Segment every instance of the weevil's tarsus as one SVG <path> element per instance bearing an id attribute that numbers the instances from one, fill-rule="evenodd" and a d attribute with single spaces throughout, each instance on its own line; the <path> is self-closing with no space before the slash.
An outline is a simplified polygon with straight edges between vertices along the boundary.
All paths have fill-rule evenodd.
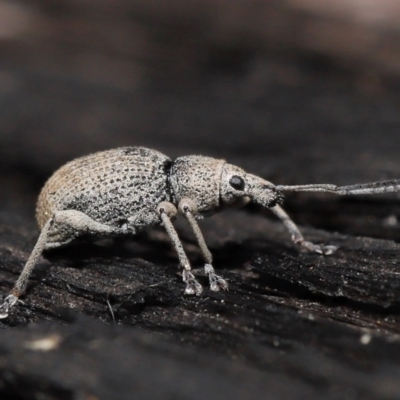
<path id="1" fill-rule="evenodd" d="M 228 288 L 228 284 L 225 279 L 224 279 L 218 275 L 215 274 L 215 271 L 212 265 L 206 263 L 204 267 L 205 273 L 208 275 L 210 284 L 210 288 L 211 290 L 216 292 L 221 290 L 228 291 L 229 287 Z"/>
<path id="2" fill-rule="evenodd" d="M 171 221 L 177 214 L 177 210 L 175 206 L 171 203 L 167 202 L 162 202 L 157 206 L 157 211 L 160 217 L 168 235 L 174 247 L 179 259 L 180 264 L 183 269 L 183 280 L 186 284 L 185 294 L 194 295 L 192 294 L 199 295 L 202 293 L 202 287 L 195 278 L 191 271 L 190 263 L 177 233 Z"/>
<path id="3" fill-rule="evenodd" d="M 182 273 L 183 280 L 186 284 L 185 294 L 190 295 L 195 295 L 200 296 L 203 290 L 202 286 L 201 285 L 196 279 L 191 271 L 189 270 L 184 269 Z"/>
<path id="4" fill-rule="evenodd" d="M 337 249 L 337 247 L 332 245 L 323 245 L 315 244 L 309 241 L 306 241 L 297 226 L 283 209 L 278 205 L 277 205 L 269 209 L 283 222 L 283 223 L 287 228 L 291 236 L 292 241 L 306 251 L 326 255 L 330 255 L 334 253 Z"/>
<path id="5" fill-rule="evenodd" d="M 307 252 L 315 253 L 323 255 L 330 255 L 336 252 L 338 248 L 337 246 L 331 245 L 325 245 L 313 244 L 315 243 L 308 241 L 302 240 L 300 241 L 294 241 L 294 243 L 301 246 L 301 249 Z"/>
<path id="6" fill-rule="evenodd" d="M 8 317 L 10 309 L 16 304 L 18 303 L 19 299 L 18 297 L 12 294 L 8 294 L 10 295 L 6 296 L 3 302 L 0 306 L 0 319 L 3 319 Z"/>
<path id="7" fill-rule="evenodd" d="M 188 198 L 183 198 L 179 203 L 178 207 L 179 211 L 183 214 L 189 223 L 195 235 L 196 239 L 205 261 L 205 265 L 204 269 L 207 276 L 209 277 L 210 289 L 214 291 L 224 290 L 228 290 L 228 284 L 223 278 L 216 274 L 212 265 L 212 255 L 207 246 L 202 233 L 198 224 L 194 216 L 197 214 L 197 209 L 196 205 L 194 201 Z"/>

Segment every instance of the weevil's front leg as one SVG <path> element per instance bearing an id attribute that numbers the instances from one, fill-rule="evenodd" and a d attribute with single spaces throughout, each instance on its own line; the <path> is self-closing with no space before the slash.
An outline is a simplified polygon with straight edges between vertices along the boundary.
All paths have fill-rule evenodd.
<path id="1" fill-rule="evenodd" d="M 162 202 L 157 206 L 157 211 L 161 219 L 169 237 L 170 238 L 177 253 L 179 258 L 180 264 L 183 269 L 182 276 L 183 276 L 183 280 L 186 284 L 185 294 L 193 294 L 200 295 L 202 292 L 202 287 L 196 279 L 191 271 L 190 263 L 186 254 L 183 248 L 182 244 L 174 227 L 171 221 L 171 219 L 177 215 L 177 210 L 175 206 L 171 203 L 167 202 Z"/>
<path id="2" fill-rule="evenodd" d="M 197 212 L 197 208 L 195 202 L 188 198 L 183 198 L 179 203 L 178 208 L 181 213 L 185 216 L 191 227 L 195 235 L 198 244 L 205 260 L 205 272 L 209 278 L 210 286 L 211 290 L 215 291 L 224 290 L 228 290 L 228 285 L 226 281 L 221 277 L 215 274 L 214 269 L 212 265 L 212 255 L 207 246 L 199 226 L 194 216 Z"/>
<path id="3" fill-rule="evenodd" d="M 95 221 L 85 214 L 79 211 L 73 210 L 56 211 L 53 216 L 45 224 L 42 229 L 36 244 L 25 265 L 10 294 L 4 300 L 0 307 L 0 319 L 8 316 L 10 310 L 18 301 L 19 297 L 25 293 L 29 278 L 43 251 L 43 250 L 60 246 L 68 243 L 75 239 L 80 234 L 90 234 L 100 236 L 107 234 L 118 233 L 118 228 L 106 225 Z"/>
<path id="4" fill-rule="evenodd" d="M 284 223 L 284 224 L 290 232 L 292 240 L 295 244 L 300 245 L 303 249 L 307 251 L 325 255 L 329 255 L 334 253 L 337 249 L 337 246 L 327 245 L 325 246 L 312 243 L 313 242 L 306 241 L 296 225 L 279 205 L 277 205 L 269 209 Z"/>

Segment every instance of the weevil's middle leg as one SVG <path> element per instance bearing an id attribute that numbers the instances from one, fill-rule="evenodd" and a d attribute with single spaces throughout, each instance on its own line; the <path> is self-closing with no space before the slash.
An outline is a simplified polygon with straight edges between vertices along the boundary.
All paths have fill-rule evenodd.
<path id="1" fill-rule="evenodd" d="M 179 202 L 178 208 L 180 212 L 185 216 L 191 227 L 195 235 L 198 244 L 202 253 L 203 257 L 205 261 L 205 272 L 209 278 L 210 285 L 210 289 L 214 291 L 224 290 L 228 290 L 228 285 L 226 281 L 220 276 L 215 274 L 215 271 L 212 265 L 212 255 L 207 246 L 199 226 L 193 214 L 195 214 L 197 210 L 196 204 L 191 199 L 185 198 Z"/>
<path id="2" fill-rule="evenodd" d="M 177 210 L 175 206 L 171 203 L 167 202 L 162 202 L 158 205 L 157 210 L 158 212 L 168 235 L 169 236 L 178 255 L 181 267 L 183 268 L 182 277 L 183 275 L 183 280 L 186 284 L 185 294 L 193 294 L 200 295 L 202 292 L 202 287 L 196 279 L 191 271 L 190 263 L 186 254 L 183 248 L 182 244 L 174 227 L 170 219 L 177 215 Z"/>
<path id="3" fill-rule="evenodd" d="M 309 241 L 306 241 L 297 226 L 280 206 L 277 205 L 269 209 L 284 223 L 284 224 L 290 232 L 292 240 L 295 244 L 300 245 L 303 249 L 307 251 L 325 255 L 329 255 L 334 253 L 337 249 L 337 247 L 332 245 L 321 245 L 315 244 Z"/>

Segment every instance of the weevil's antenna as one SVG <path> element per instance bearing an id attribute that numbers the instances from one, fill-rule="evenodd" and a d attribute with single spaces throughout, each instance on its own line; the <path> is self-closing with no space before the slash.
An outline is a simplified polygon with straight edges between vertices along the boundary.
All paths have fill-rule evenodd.
<path id="1" fill-rule="evenodd" d="M 357 184 L 346 186 L 338 186 L 331 184 L 319 184 L 297 185 L 290 186 L 280 185 L 275 186 L 275 189 L 279 191 L 315 192 L 327 192 L 342 195 L 350 195 L 373 194 L 379 193 L 400 192 L 400 179 L 393 180 L 389 180 L 362 184 Z"/>

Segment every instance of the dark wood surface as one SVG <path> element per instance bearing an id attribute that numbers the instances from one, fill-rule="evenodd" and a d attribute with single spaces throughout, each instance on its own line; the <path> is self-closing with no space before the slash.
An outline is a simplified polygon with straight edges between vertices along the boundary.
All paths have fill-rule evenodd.
<path id="1" fill-rule="evenodd" d="M 216 270 L 230 281 L 229 293 L 213 293 L 206 288 L 202 297 L 185 297 L 177 259 L 162 228 L 143 232 L 136 240 L 77 245 L 47 253 L 35 270 L 24 300 L 7 319 L 0 320 L 0 398 L 21 399 L 204 399 L 208 398 L 251 399 L 395 399 L 400 397 L 400 200 L 397 194 L 342 198 L 332 195 L 300 194 L 287 196 L 284 206 L 310 240 L 339 246 L 338 252 L 328 257 L 298 252 L 281 223 L 266 210 L 253 206 L 240 210 L 228 210 L 200 223 L 213 256 Z M 71 158 L 100 149 L 124 145 L 143 145 L 158 149 L 173 157 L 195 153 L 220 157 L 278 184 L 333 183 L 341 185 L 400 177 L 399 146 L 400 117 L 397 85 L 384 87 L 378 92 L 367 92 L 343 72 L 292 59 L 280 64 L 269 54 L 255 54 L 249 59 L 237 61 L 238 69 L 228 70 L 219 64 L 185 76 L 167 75 L 165 83 L 154 78 L 154 70 L 138 87 L 127 89 L 75 76 L 72 67 L 69 75 L 39 70 L 15 60 L 2 63 L 0 130 L 0 293 L 7 294 L 32 249 L 39 234 L 34 219 L 35 200 L 41 187 L 53 170 Z M 201 282 L 206 286 L 200 254 L 188 226 L 178 219 L 177 226 L 189 256 Z"/>

